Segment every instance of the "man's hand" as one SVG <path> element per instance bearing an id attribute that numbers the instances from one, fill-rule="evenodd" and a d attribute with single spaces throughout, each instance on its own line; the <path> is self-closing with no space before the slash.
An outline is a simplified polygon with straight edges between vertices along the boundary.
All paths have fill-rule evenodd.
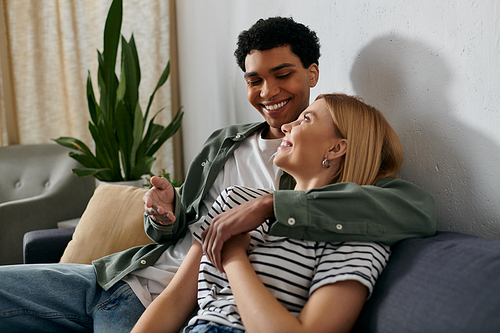
<path id="1" fill-rule="evenodd" d="M 156 222 L 163 225 L 168 225 L 174 222 L 176 218 L 173 212 L 174 210 L 174 203 L 175 195 L 173 186 L 167 179 L 154 176 L 150 181 L 153 186 L 143 197 L 145 212 Z"/>
<path id="2" fill-rule="evenodd" d="M 273 203 L 273 194 L 270 193 L 244 203 L 218 215 L 212 221 L 211 226 L 202 233 L 203 245 L 203 250 L 207 257 L 221 273 L 223 271 L 221 260 L 221 253 L 224 243 L 233 236 L 251 231 L 261 225 L 265 220 L 274 216 Z"/>

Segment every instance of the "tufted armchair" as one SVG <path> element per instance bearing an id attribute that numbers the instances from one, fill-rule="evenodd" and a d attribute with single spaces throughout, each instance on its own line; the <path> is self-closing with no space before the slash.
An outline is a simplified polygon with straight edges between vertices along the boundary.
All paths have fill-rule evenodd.
<path id="1" fill-rule="evenodd" d="M 80 165 L 68 156 L 68 149 L 55 144 L 41 144 L 37 145 L 19 145 L 0 147 L 0 264 L 14 264 L 23 262 L 23 235 L 30 230 L 57 228 L 57 222 L 73 219 L 80 217 L 95 189 L 95 180 L 91 178 L 80 179 L 71 173 L 71 169 Z"/>

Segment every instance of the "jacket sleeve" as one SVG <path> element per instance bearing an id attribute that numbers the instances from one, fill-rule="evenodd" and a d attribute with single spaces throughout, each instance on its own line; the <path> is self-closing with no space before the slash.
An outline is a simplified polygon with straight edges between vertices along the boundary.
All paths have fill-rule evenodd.
<path id="1" fill-rule="evenodd" d="M 199 214 L 203 199 L 212 185 L 216 177 L 233 151 L 238 147 L 243 140 L 251 134 L 259 130 L 265 126 L 265 123 L 254 123 L 249 124 L 229 126 L 215 131 L 207 140 L 198 154 L 193 160 L 188 170 L 185 181 L 178 191 L 175 191 L 175 212 L 176 220 L 172 225 L 164 226 L 155 222 L 147 215 L 144 216 L 144 224 L 147 235 L 154 241 L 160 243 L 164 243 L 171 240 L 175 240 L 184 235 L 187 230 L 189 224 L 193 223 L 200 218 Z"/>
<path id="2" fill-rule="evenodd" d="M 373 241 L 391 245 L 403 239 L 411 237 L 424 237 L 434 235 L 436 228 L 435 206 L 433 198 L 428 192 L 409 182 L 399 179 L 384 178 L 379 180 L 374 186 L 362 186 L 352 183 L 337 183 L 320 188 L 306 191 L 280 190 L 274 192 L 274 209 L 276 220 L 273 224 L 270 231 L 272 235 L 315 241 Z"/>
<path id="3" fill-rule="evenodd" d="M 166 226 L 159 224 L 151 219 L 148 214 L 144 214 L 144 225 L 145 231 L 149 238 L 154 241 L 158 243 L 164 243 L 173 239 L 177 239 L 183 236 L 187 229 L 187 225 L 185 213 L 178 192 L 174 188 L 175 194 L 175 208 L 174 215 L 176 216 L 176 220 L 171 224 Z"/>

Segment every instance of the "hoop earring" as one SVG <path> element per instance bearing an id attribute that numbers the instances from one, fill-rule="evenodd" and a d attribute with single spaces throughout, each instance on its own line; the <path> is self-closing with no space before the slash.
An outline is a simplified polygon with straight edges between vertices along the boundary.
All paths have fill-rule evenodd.
<path id="1" fill-rule="evenodd" d="M 325 158 L 322 163 L 322 166 L 325 168 L 329 168 L 331 165 L 330 160 L 329 162 L 327 158 Z"/>

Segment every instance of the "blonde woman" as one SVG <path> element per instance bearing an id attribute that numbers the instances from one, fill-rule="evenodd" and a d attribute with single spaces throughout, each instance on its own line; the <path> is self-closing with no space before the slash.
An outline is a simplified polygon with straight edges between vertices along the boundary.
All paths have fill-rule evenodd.
<path id="1" fill-rule="evenodd" d="M 222 274 L 202 252 L 202 238 L 210 238 L 210 223 L 219 214 L 228 214 L 231 208 L 270 192 L 240 187 L 231 187 L 221 194 L 199 229 L 193 233 L 197 239 L 173 280 L 166 289 L 147 309 L 132 332 L 178 332 L 198 304 L 199 310 L 189 322 L 186 332 L 348 332 L 354 324 L 377 279 L 387 262 L 390 251 L 389 247 L 378 243 L 360 242 L 320 242 L 297 240 L 269 235 L 269 220 L 252 232 L 235 236 L 225 244 L 222 255 Z M 331 186 L 356 187 L 371 186 L 383 178 L 396 177 L 402 162 L 402 150 L 398 137 L 379 111 L 356 98 L 342 94 L 328 94 L 319 96 L 295 121 L 281 126 L 285 135 L 274 159 L 275 164 L 295 178 L 297 195 L 304 191 L 315 192 L 317 199 Z M 343 225 L 339 224 L 335 227 L 341 231 Z M 367 210 L 367 221 L 371 217 Z M 295 223 L 292 217 L 289 224 Z"/>

